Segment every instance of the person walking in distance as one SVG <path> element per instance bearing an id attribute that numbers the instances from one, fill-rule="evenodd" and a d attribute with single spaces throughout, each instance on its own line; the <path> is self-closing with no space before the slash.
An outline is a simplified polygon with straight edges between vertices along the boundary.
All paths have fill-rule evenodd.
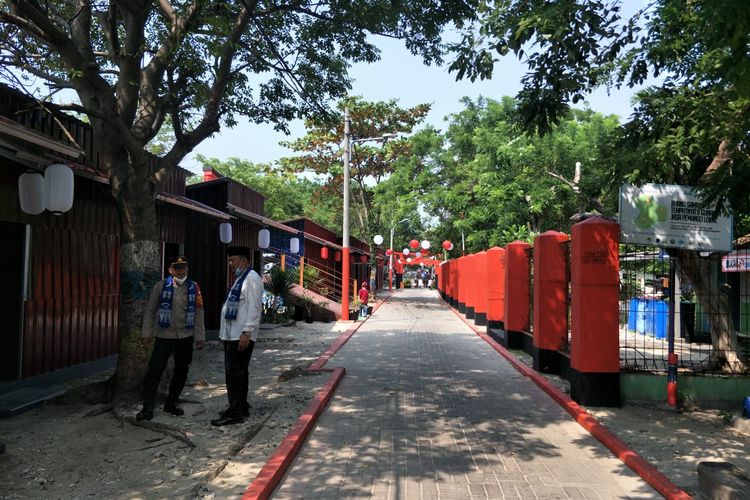
<path id="1" fill-rule="evenodd" d="M 363 282 L 358 294 L 358 296 L 360 303 L 360 319 L 367 317 L 368 313 L 368 308 L 369 294 L 367 282 Z"/>
<path id="2" fill-rule="evenodd" d="M 235 280 L 230 290 L 221 312 L 221 321 L 219 337 L 224 342 L 224 361 L 226 384 L 229 406 L 219 414 L 219 418 L 211 420 L 211 424 L 215 426 L 229 425 L 243 422 L 245 417 L 249 416 L 248 390 L 249 376 L 249 364 L 260 325 L 263 289 L 262 278 L 250 267 L 250 249 L 246 247 L 228 247 L 227 252 L 229 265 L 235 276 Z"/>
<path id="3" fill-rule="evenodd" d="M 143 345 L 148 346 L 155 340 L 144 384 L 143 403 L 142 410 L 135 416 L 138 421 L 152 419 L 159 382 L 170 356 L 174 355 L 174 370 L 171 380 L 167 399 L 163 408 L 165 412 L 178 416 L 184 415 L 184 410 L 178 406 L 179 397 L 184 387 L 192 360 L 194 343 L 197 349 L 203 349 L 205 334 L 203 300 L 199 286 L 196 282 L 188 279 L 188 263 L 184 255 L 171 259 L 168 278 L 158 282 L 153 288 L 144 313 L 141 334 Z"/>

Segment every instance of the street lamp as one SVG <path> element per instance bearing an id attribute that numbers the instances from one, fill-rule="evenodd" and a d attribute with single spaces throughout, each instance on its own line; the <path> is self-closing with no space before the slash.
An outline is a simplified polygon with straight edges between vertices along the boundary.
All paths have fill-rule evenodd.
<path id="1" fill-rule="evenodd" d="M 351 147 L 355 144 L 369 141 L 384 142 L 397 136 L 394 134 L 385 134 L 379 137 L 371 137 L 359 139 L 352 139 L 349 108 L 346 106 L 344 114 L 344 146 L 343 165 L 344 169 L 343 182 L 343 220 L 342 243 L 342 310 L 341 314 L 342 320 L 349 320 L 349 265 L 350 260 L 349 256 L 350 252 L 349 241 L 349 189 L 350 187 L 349 170 L 351 159 Z"/>
<path id="2" fill-rule="evenodd" d="M 397 222 L 393 222 L 390 227 L 390 244 L 389 248 L 393 250 L 393 239 L 395 226 L 409 220 L 408 217 Z M 389 267 L 389 290 L 392 290 L 393 265 L 393 251 L 390 256 Z"/>

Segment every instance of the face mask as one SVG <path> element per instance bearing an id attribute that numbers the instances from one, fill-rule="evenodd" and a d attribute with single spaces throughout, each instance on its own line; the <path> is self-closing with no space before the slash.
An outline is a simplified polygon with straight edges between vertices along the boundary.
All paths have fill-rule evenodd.
<path id="1" fill-rule="evenodd" d="M 183 285 L 187 278 L 187 275 L 186 277 L 181 279 L 174 277 L 173 276 L 173 281 L 177 284 L 181 286 Z"/>
<path id="2" fill-rule="evenodd" d="M 234 272 L 236 277 L 240 277 L 244 272 L 244 269 L 237 268 Z"/>

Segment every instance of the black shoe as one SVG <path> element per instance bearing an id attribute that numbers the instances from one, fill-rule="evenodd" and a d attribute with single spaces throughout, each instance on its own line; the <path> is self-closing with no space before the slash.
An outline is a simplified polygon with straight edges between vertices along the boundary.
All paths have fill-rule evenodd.
<path id="1" fill-rule="evenodd" d="M 176 416 L 180 416 L 184 415 L 184 410 L 178 406 L 174 403 L 167 402 L 164 406 L 164 411 L 171 414 Z"/>
<path id="2" fill-rule="evenodd" d="M 244 417 L 240 415 L 233 414 L 231 415 L 226 415 L 219 418 L 211 420 L 211 425 L 216 426 L 220 426 L 231 425 L 241 423 L 245 421 Z"/>
<path id="3" fill-rule="evenodd" d="M 153 416 L 153 408 L 149 408 L 145 407 L 136 415 L 136 421 L 148 420 L 152 420 Z"/>
<path id="4" fill-rule="evenodd" d="M 244 417 L 248 417 L 250 416 L 249 405 L 248 407 L 244 407 L 241 411 L 242 416 Z M 220 411 L 219 414 L 222 418 L 229 414 L 231 408 L 229 407 L 225 409 Z"/>

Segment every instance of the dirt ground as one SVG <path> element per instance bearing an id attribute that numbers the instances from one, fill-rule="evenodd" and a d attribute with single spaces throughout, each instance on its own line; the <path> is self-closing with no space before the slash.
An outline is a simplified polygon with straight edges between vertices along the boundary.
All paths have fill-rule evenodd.
<path id="1" fill-rule="evenodd" d="M 305 367 L 322 353 L 351 323 L 298 323 L 294 326 L 262 330 L 251 359 L 251 415 L 246 424 L 216 428 L 209 423 L 227 404 L 224 385 L 223 354 L 220 342 L 208 342 L 204 350 L 195 352 L 186 388 L 183 392 L 185 416 L 177 417 L 164 413 L 158 405 L 153 422 L 182 432 L 168 434 L 129 423 L 141 407 L 138 403 L 116 410 L 125 420 L 110 412 L 90 416 L 98 407 L 84 402 L 52 404 L 0 422 L 0 441 L 6 444 L 6 453 L 0 456 L 0 498 L 14 499 L 27 498 L 63 499 L 80 498 L 134 499 L 176 498 L 227 498 L 240 496 L 328 377 L 327 373 L 304 376 L 294 369 L 289 380 L 279 381 L 279 375 L 298 366 Z"/>
<path id="2" fill-rule="evenodd" d="M 303 376 L 296 366 L 305 367 L 328 347 L 351 323 L 298 323 L 294 326 L 262 331 L 251 361 L 251 416 L 245 425 L 214 428 L 208 423 L 226 404 L 223 375 L 223 355 L 219 342 L 210 342 L 203 351 L 197 351 L 183 398 L 186 416 L 174 417 L 157 409 L 153 423 L 169 425 L 168 433 L 132 425 L 132 418 L 139 409 L 138 403 L 94 416 L 97 406 L 81 402 L 54 404 L 8 419 L 0 420 L 0 440 L 8 448 L 0 458 L 0 498 L 16 499 L 25 498 L 69 499 L 74 498 L 141 499 L 169 498 L 212 499 L 238 497 L 256 475 L 328 376 L 324 374 Z M 605 425 L 677 484 L 693 494 L 697 493 L 697 462 L 704 460 L 726 460 L 750 472 L 750 436 L 735 432 L 726 422 L 728 414 L 705 409 L 678 413 L 666 408 L 628 405 L 622 408 L 590 411 Z M 566 388 L 565 381 L 553 380 L 562 390 Z M 290 370 L 290 378 L 278 376 Z"/>

